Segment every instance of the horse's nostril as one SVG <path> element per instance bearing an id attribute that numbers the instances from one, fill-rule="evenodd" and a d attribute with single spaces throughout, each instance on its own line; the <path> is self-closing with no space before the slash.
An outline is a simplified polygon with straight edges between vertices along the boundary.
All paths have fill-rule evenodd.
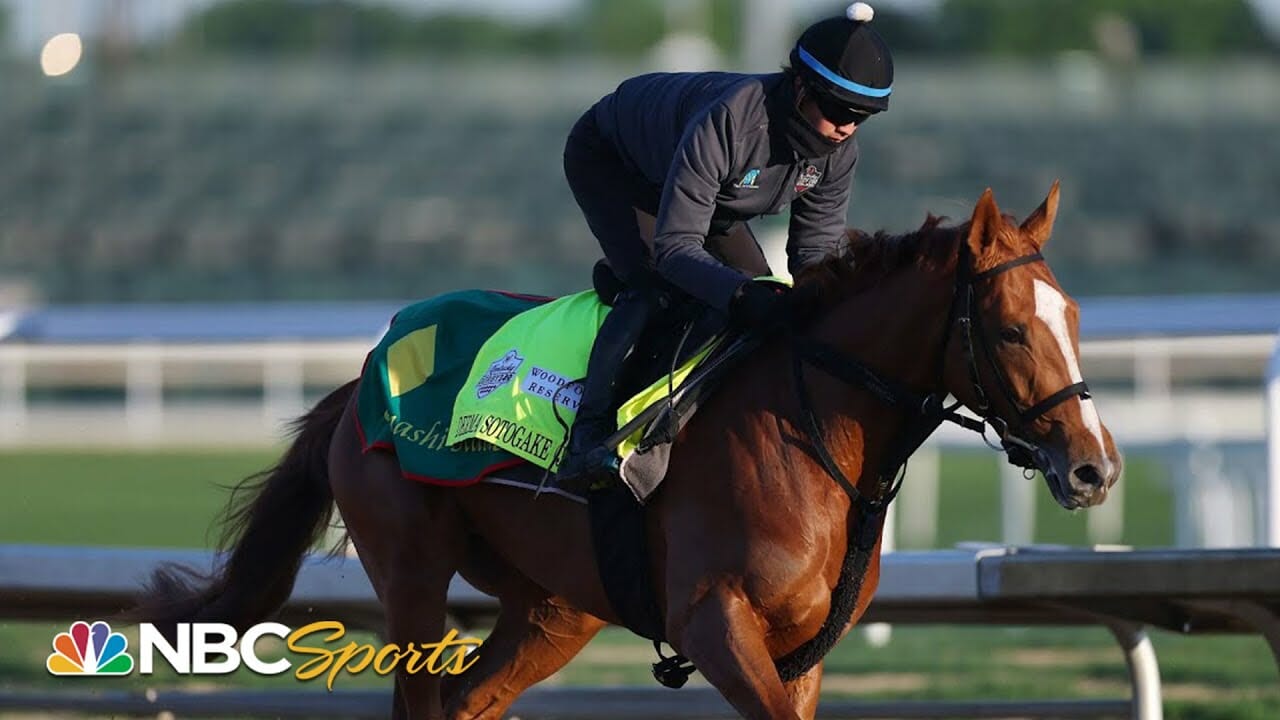
<path id="1" fill-rule="evenodd" d="M 1074 469 L 1073 473 L 1078 480 L 1087 485 L 1094 487 L 1100 487 L 1104 484 L 1105 479 L 1092 464 L 1084 464 Z"/>

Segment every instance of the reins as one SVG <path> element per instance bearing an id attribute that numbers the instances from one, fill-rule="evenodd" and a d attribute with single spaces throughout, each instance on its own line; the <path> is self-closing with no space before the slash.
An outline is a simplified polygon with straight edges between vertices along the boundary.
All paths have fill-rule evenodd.
<path id="1" fill-rule="evenodd" d="M 1011 463 L 1027 469 L 1052 473 L 1043 450 L 1011 429 L 1009 423 L 994 411 L 984 384 L 974 347 L 974 325 L 978 331 L 977 343 L 1007 405 L 1016 412 L 1018 430 L 1071 397 L 1089 398 L 1088 386 L 1083 381 L 1069 385 L 1027 408 L 1020 410 L 1008 379 L 985 339 L 978 306 L 977 284 L 1024 265 L 1044 261 L 1040 251 L 1028 254 L 973 274 L 968 244 L 960 241 L 953 295 L 938 357 L 937 377 L 943 376 L 947 349 L 955 326 L 960 326 L 962 349 L 979 418 L 971 418 L 957 411 L 962 402 L 944 403 L 946 392 L 921 394 L 892 379 L 887 378 L 827 343 L 805 336 L 794 339 L 792 368 L 803 422 L 822 467 L 845 492 L 859 510 L 859 548 L 869 550 L 878 536 L 879 522 L 867 522 L 883 514 L 900 489 L 906 460 L 945 421 L 984 436 L 988 424 L 995 430 Z M 877 471 L 877 493 L 869 498 L 844 474 L 826 446 L 824 434 L 803 376 L 806 363 L 848 384 L 863 387 L 883 403 L 908 414 L 907 426 L 896 438 L 890 452 Z"/>
<path id="2" fill-rule="evenodd" d="M 957 412 L 961 401 L 944 404 L 945 391 L 922 394 L 884 376 L 832 346 L 808 336 L 794 339 L 792 348 L 793 372 L 804 428 L 823 467 L 850 498 L 857 514 L 849 533 L 845 553 L 827 616 L 815 636 L 775 663 L 783 681 L 798 678 L 821 661 L 838 640 L 854 611 L 890 504 L 902 486 L 907 458 L 944 422 L 951 422 L 984 436 L 987 425 L 994 427 L 1011 462 L 1024 467 L 1039 467 L 1047 474 L 1052 472 L 1043 450 L 1011 430 L 992 408 L 983 385 L 974 347 L 972 325 L 979 322 L 975 284 L 1013 269 L 1044 260 L 1038 252 L 1023 256 L 979 273 L 970 273 L 968 245 L 961 241 L 957 263 L 956 282 L 941 345 L 937 353 L 937 377 L 942 378 L 954 326 L 962 326 L 962 347 L 980 418 L 972 418 Z M 803 375 L 806 363 L 850 385 L 863 387 L 880 401 L 908 414 L 906 426 L 895 438 L 886 459 L 877 470 L 877 487 L 874 497 L 862 492 L 842 471 L 826 446 L 823 430 Z M 1082 383 L 1073 384 L 1020 412 L 1006 379 L 996 381 L 1008 404 L 1018 414 L 1018 429 L 1074 395 L 1087 397 L 1087 387 Z M 670 657 L 654 667 L 656 677 L 665 683 L 677 678 L 681 684 L 692 668 Z M 979 335 L 979 347 L 998 378 L 1004 377 L 983 335 Z"/>

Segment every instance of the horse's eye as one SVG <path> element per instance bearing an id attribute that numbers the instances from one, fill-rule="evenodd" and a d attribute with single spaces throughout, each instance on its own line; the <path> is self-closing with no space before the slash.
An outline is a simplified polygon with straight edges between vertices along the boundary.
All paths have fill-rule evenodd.
<path id="1" fill-rule="evenodd" d="M 1023 344 L 1025 341 L 1025 328 L 1020 325 L 1009 325 L 1000 329 L 1000 339 L 1004 342 L 1012 344 Z"/>

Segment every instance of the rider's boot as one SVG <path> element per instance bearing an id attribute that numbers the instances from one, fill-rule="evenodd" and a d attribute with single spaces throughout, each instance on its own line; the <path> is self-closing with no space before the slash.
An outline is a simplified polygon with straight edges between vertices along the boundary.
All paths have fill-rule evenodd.
<path id="1" fill-rule="evenodd" d="M 602 444 L 616 429 L 616 405 L 617 382 L 625 362 L 647 325 L 652 306 L 639 292 L 628 290 L 618 295 L 610 312 L 602 324 L 591 351 L 582 395 L 564 458 L 556 473 L 555 484 L 564 489 L 582 490 L 603 473 L 617 473 L 619 461 L 614 448 Z"/>

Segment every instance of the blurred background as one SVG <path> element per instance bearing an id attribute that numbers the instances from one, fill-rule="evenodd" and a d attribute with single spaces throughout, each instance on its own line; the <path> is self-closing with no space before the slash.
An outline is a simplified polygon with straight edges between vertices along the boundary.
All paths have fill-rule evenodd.
<path id="1" fill-rule="evenodd" d="M 775 71 L 803 26 L 845 6 L 820 0 L 0 0 L 0 490 L 0 542 L 209 546 L 204 530 L 225 495 L 218 486 L 271 460 L 283 420 L 358 371 L 364 355 L 401 304 L 454 289 L 482 286 L 553 295 L 584 289 L 599 252 L 562 178 L 564 136 L 580 113 L 630 75 L 661 70 Z M 900 548 L 947 547 L 959 541 L 1204 546 L 1280 544 L 1269 507 L 1264 380 L 1280 314 L 1280 0 L 878 0 L 874 25 L 894 49 L 897 70 L 892 109 L 858 131 L 861 154 L 849 216 L 851 226 L 905 233 L 932 212 L 962 222 L 988 185 L 1004 210 L 1023 218 L 1061 178 L 1064 198 L 1047 255 L 1063 286 L 1081 302 L 1084 374 L 1130 462 L 1120 491 L 1100 509 L 1072 516 L 1055 509 L 1040 481 L 1027 482 L 967 438 L 943 433 L 912 463 L 894 534 Z M 772 258 L 785 242 L 786 216 L 753 223 Z M 931 658 L 940 636 L 905 636 Z M 1230 646 L 1222 654 L 1246 662 L 1258 648 Z"/>
<path id="2" fill-rule="evenodd" d="M 844 6 L 815 0 L 484 0 L 318 1 L 284 0 L 8 0 L 0 3 L 4 65 L 0 67 L 0 295 L 10 303 L 162 302 L 414 298 L 477 284 L 556 294 L 581 288 L 597 252 L 562 178 L 560 158 L 567 129 L 583 110 L 629 75 L 656 70 L 720 69 L 768 73 L 779 68 L 800 28 Z M 1280 4 L 1268 0 L 880 1 L 875 22 L 900 61 L 892 110 L 864 129 L 850 223 L 863 228 L 914 229 L 928 211 L 962 219 L 988 184 L 1004 206 L 1021 215 L 1035 207 L 1055 177 L 1063 180 L 1065 205 L 1049 256 L 1066 287 L 1076 295 L 1278 290 L 1280 150 L 1275 114 L 1280 105 Z"/>

